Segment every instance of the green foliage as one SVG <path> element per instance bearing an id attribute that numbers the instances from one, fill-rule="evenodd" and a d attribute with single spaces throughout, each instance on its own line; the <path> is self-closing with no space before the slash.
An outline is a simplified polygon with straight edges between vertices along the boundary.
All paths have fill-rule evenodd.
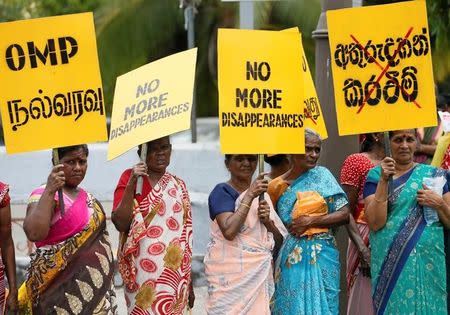
<path id="1" fill-rule="evenodd" d="M 102 74 L 107 110 L 110 114 L 116 77 L 145 64 L 149 62 L 186 49 L 186 41 L 183 26 L 183 15 L 176 1 L 129 1 L 127 5 L 122 5 L 117 0 L 115 4 L 110 3 L 107 7 L 103 7 L 96 15 L 96 20 L 99 58 Z"/>
<path id="2" fill-rule="evenodd" d="M 0 0 L 0 20 L 7 21 L 26 18 L 49 16 L 89 11 L 94 11 L 98 46 L 98 51 L 107 111 L 111 112 L 116 77 L 147 63 L 174 53 L 187 49 L 187 33 L 184 27 L 184 12 L 179 6 L 181 0 Z M 197 12 L 195 19 L 195 42 L 198 49 L 196 88 L 197 112 L 198 116 L 208 116 L 217 115 L 218 109 L 217 76 L 217 28 L 222 27 L 238 27 L 239 19 L 239 3 L 225 2 L 218 0 L 183 0 L 185 4 L 195 1 Z M 320 0 L 288 0 L 286 1 L 267 1 L 255 2 L 255 25 L 256 29 L 280 30 L 296 26 L 300 29 L 306 56 L 309 62 L 310 68 L 314 72 L 314 59 L 315 43 L 311 36 L 312 31 L 316 28 L 320 12 Z M 427 0 L 427 5 L 432 43 L 434 72 L 435 80 L 446 86 L 450 86 L 450 40 L 448 34 L 450 33 L 448 0 Z M 364 4 L 377 4 L 399 2 L 392 0 L 368 0 Z"/>
<path id="3" fill-rule="evenodd" d="M 168 1 L 151 0 L 145 1 L 134 0 L 130 1 L 118 0 L 113 0 L 96 12 L 96 23 L 100 61 L 108 111 L 110 110 L 116 77 L 141 65 L 173 53 L 187 49 L 187 34 L 184 28 L 184 13 L 179 7 L 179 1 L 172 0 Z M 197 116 L 210 116 L 217 115 L 218 109 L 217 76 L 217 28 L 222 27 L 238 27 L 239 7 L 237 3 L 223 2 L 219 0 L 196 0 L 197 6 L 197 13 L 195 17 L 195 40 L 198 51 L 196 82 Z M 256 3 L 255 12 L 255 24 L 258 29 L 274 29 L 279 30 L 298 25 L 304 33 L 305 48 L 308 60 L 313 60 L 314 43 L 311 38 L 311 33 L 314 29 L 320 12 L 320 5 L 319 0 L 300 1 L 292 0 L 279 3 L 267 2 Z"/>
<path id="4" fill-rule="evenodd" d="M 102 5 L 106 4 L 109 0 L 47 0 L 43 1 L 35 1 L 36 13 L 40 16 L 46 16 L 67 14 L 84 12 L 93 11 L 97 9 Z"/>
<path id="5" fill-rule="evenodd" d="M 29 18 L 33 15 L 31 14 L 32 8 L 32 2 L 29 0 L 0 0 L 0 21 L 4 22 L 7 21 L 11 21 Z"/>

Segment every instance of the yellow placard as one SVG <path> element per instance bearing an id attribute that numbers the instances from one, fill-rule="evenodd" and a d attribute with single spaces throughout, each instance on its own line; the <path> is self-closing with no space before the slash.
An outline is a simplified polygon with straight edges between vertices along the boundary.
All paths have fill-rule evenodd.
<path id="1" fill-rule="evenodd" d="M 197 48 L 189 50 L 166 57 L 138 68 L 117 78 L 114 98 L 108 149 L 108 160 L 113 159 L 140 144 L 190 128 L 190 124 L 196 61 Z"/>
<path id="2" fill-rule="evenodd" d="M 425 1 L 410 1 L 393 4 L 327 11 L 327 18 L 329 33 L 332 69 L 339 134 L 345 135 L 433 126 L 437 124 L 437 119 L 431 56 L 431 50 Z"/>
<path id="3" fill-rule="evenodd" d="M 302 46 L 299 33 L 293 32 L 263 31 L 230 29 L 219 29 L 218 36 L 218 63 L 220 140 L 222 153 L 231 154 L 247 153 L 252 154 L 304 153 L 304 118 L 301 109 L 303 98 L 303 77 L 300 71 Z"/>
<path id="4" fill-rule="evenodd" d="M 4 23 L 0 23 L 0 81 L 1 88 L 0 105 L 7 153 L 16 153 L 107 140 L 106 122 L 102 86 L 98 62 L 95 32 L 92 13 L 85 13 Z"/>
<path id="5" fill-rule="evenodd" d="M 302 50 L 301 71 L 303 75 L 304 97 L 302 105 L 302 112 L 304 113 L 305 121 L 305 128 L 309 128 L 314 130 L 319 133 L 322 139 L 326 139 L 328 136 L 323 114 L 312 77 L 306 56 L 302 44 Z M 285 31 L 294 32 L 298 32 L 301 39 L 301 34 L 297 27 L 284 30 Z"/>

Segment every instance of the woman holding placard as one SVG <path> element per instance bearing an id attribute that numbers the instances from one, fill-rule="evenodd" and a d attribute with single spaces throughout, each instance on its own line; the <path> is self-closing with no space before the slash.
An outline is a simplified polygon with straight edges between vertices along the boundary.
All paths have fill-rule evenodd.
<path id="1" fill-rule="evenodd" d="M 370 257 L 369 234 L 369 228 L 365 219 L 364 208 L 363 188 L 369 170 L 379 164 L 385 156 L 384 146 L 382 141 L 383 137 L 383 133 L 370 133 L 365 135 L 364 140 L 361 145 L 361 153 L 352 154 L 346 158 L 341 169 L 340 181 L 343 188 L 347 195 L 351 214 L 349 223 L 346 227 L 350 238 L 348 245 L 347 256 L 347 284 L 348 296 L 347 315 L 357 315 L 362 314 L 369 315 L 373 314 L 373 307 L 370 272 Z"/>
<path id="2" fill-rule="evenodd" d="M 6 302 L 6 310 L 15 313 L 17 306 L 17 296 L 16 277 L 15 254 L 14 245 L 11 233 L 11 219 L 10 198 L 8 193 L 9 189 L 7 184 L 0 182 L 0 254 L 1 252 L 0 261 L 0 314 L 3 314 L 3 310 L 5 309 L 5 302 Z M 8 297 L 6 301 L 5 301 L 5 273 L 7 277 L 9 288 Z"/>
<path id="3" fill-rule="evenodd" d="M 34 190 L 31 194 L 23 227 L 28 239 L 35 243 L 36 249 L 31 256 L 31 262 L 25 283 L 19 288 L 19 300 L 20 314 L 117 314 L 112 280 L 114 271 L 113 258 L 106 225 L 106 216 L 101 205 L 94 197 L 79 186 L 84 178 L 87 170 L 88 145 L 76 145 L 68 147 L 58 148 L 60 163 L 54 166 L 49 175 L 46 184 Z M 58 193 L 62 189 L 65 211 L 63 216 L 60 211 Z"/>
<path id="4" fill-rule="evenodd" d="M 339 314 L 339 285 L 340 271 L 339 254 L 331 228 L 348 223 L 349 217 L 348 201 L 345 194 L 331 173 L 325 168 L 317 165 L 321 148 L 321 140 L 319 134 L 309 129 L 305 129 L 305 154 L 291 155 L 292 167 L 288 172 L 273 180 L 269 185 L 269 193 L 280 217 L 284 224 L 288 226 L 289 234 L 284 243 L 277 260 L 275 272 L 275 291 L 273 302 L 272 314 Z"/>
<path id="5" fill-rule="evenodd" d="M 131 168 L 124 171 L 115 190 L 112 219 L 113 223 L 121 233 L 118 258 L 119 269 L 125 286 L 125 298 L 129 314 L 183 314 L 188 307 L 192 308 L 194 303 L 194 294 L 191 275 L 192 247 L 192 217 L 190 200 L 184 181 L 166 171 L 170 163 L 172 148 L 169 137 L 164 137 L 147 143 L 147 154 L 145 162 L 140 162 Z M 135 189 L 139 176 L 143 179 L 142 192 Z M 137 154 L 141 155 L 141 151 L 144 146 L 140 146 Z"/>
<path id="6" fill-rule="evenodd" d="M 443 232 L 443 225 L 450 228 L 450 194 L 448 186 L 448 175 L 446 171 L 427 165 L 414 163 L 413 158 L 417 143 L 414 129 L 389 132 L 392 157 L 385 157 L 380 165 L 369 171 L 363 193 L 365 200 L 366 217 L 370 230 L 372 287 L 373 293 L 374 309 L 376 314 L 447 314 L 446 274 Z M 389 183 L 391 175 L 393 179 L 392 188 Z M 394 190 L 388 195 L 390 189 Z"/>
<path id="7" fill-rule="evenodd" d="M 218 184 L 210 194 L 208 201 L 211 221 L 210 232 L 210 240 L 204 260 L 206 277 L 208 282 L 208 297 L 206 307 L 206 313 L 210 315 L 241 314 L 270 314 L 269 302 L 273 292 L 273 256 L 279 249 L 283 241 L 283 236 L 287 233 L 281 221 L 275 212 L 268 196 L 262 201 L 258 201 L 258 196 L 265 193 L 269 184 L 262 173 L 252 183 L 252 176 L 255 171 L 257 163 L 257 155 L 249 155 L 231 154 L 225 156 L 225 164 L 230 173 L 230 178 L 227 182 Z"/>

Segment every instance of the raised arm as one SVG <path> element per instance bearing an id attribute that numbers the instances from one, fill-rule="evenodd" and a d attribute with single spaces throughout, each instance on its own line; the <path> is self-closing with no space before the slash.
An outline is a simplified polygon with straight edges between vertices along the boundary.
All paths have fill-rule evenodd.
<path id="1" fill-rule="evenodd" d="M 268 202 L 267 200 L 262 200 L 259 202 L 258 211 L 258 215 L 260 220 L 264 225 L 268 231 L 272 233 L 275 242 L 275 246 L 273 250 L 273 253 L 274 257 L 277 257 L 279 249 L 280 249 L 283 243 L 284 239 L 283 235 L 281 233 L 277 227 L 274 221 L 270 219 L 271 207 Z"/>
<path id="2" fill-rule="evenodd" d="M 369 252 L 369 251 L 363 240 L 359 231 L 356 223 L 353 217 L 354 212 L 355 214 L 358 195 L 358 191 L 356 187 L 348 185 L 342 185 L 343 189 L 348 197 L 349 203 L 349 211 L 350 213 L 349 218 L 349 222 L 346 226 L 346 228 L 350 238 L 353 242 L 357 248 L 359 252 L 363 254 L 365 260 Z"/>
<path id="3" fill-rule="evenodd" d="M 129 228 L 133 218 L 133 206 L 135 194 L 135 189 L 138 177 L 143 176 L 148 177 L 146 163 L 140 162 L 133 167 L 128 182 L 124 185 L 119 184 L 116 189 L 115 194 L 121 194 L 122 197 L 117 206 L 112 213 L 112 221 L 116 228 L 120 232 L 127 232 Z"/>
<path id="4" fill-rule="evenodd" d="M 390 176 L 395 174 L 395 161 L 390 157 L 385 157 L 381 163 L 381 176 L 376 189 L 375 194 L 369 196 L 365 198 L 365 213 L 367 222 L 371 230 L 376 231 L 384 227 L 386 223 L 387 219 L 388 195 L 388 181 Z"/>
<path id="5" fill-rule="evenodd" d="M 56 205 L 54 198 L 56 192 L 60 189 L 62 189 L 65 183 L 65 178 L 63 169 L 64 165 L 60 164 L 53 167 L 52 171 L 48 177 L 46 186 L 38 202 L 33 202 L 28 205 L 27 212 L 24 222 L 23 227 L 28 239 L 33 242 L 40 241 L 46 238 L 50 228 L 51 220 L 53 216 Z"/>
<path id="6" fill-rule="evenodd" d="M 259 175 L 256 179 L 250 186 L 240 203 L 234 212 L 227 212 L 221 213 L 216 216 L 216 220 L 223 235 L 227 240 L 233 240 L 239 232 L 243 223 L 245 222 L 247 216 L 254 198 L 267 191 L 268 183 L 264 178 L 265 173 Z"/>

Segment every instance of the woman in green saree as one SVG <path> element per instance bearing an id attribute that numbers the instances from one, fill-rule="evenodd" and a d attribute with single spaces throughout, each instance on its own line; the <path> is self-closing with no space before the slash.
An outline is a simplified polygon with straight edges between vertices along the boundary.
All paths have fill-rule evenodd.
<path id="1" fill-rule="evenodd" d="M 445 266 L 445 258 L 443 238 L 443 226 L 450 227 L 450 197 L 447 172 L 428 165 L 414 163 L 413 157 L 418 140 L 413 129 L 390 132 L 390 143 L 393 157 L 387 157 L 376 167 L 369 172 L 364 189 L 364 194 L 366 209 L 366 217 L 370 230 L 372 286 L 375 314 L 447 314 Z M 439 177 L 444 176 L 445 182 L 441 196 L 422 184 L 424 177 Z M 426 223 L 423 209 L 424 205 L 436 209 L 439 219 L 433 223 Z M 389 177 L 393 176 L 393 191 L 388 195 Z"/>

